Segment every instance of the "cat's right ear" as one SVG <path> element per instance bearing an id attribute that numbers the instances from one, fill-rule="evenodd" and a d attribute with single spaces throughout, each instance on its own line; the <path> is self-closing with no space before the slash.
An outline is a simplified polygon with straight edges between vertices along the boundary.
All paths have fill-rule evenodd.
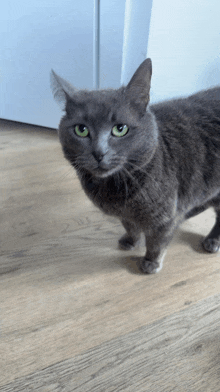
<path id="1" fill-rule="evenodd" d="M 144 113 L 149 102 L 150 96 L 150 88 L 152 72 L 152 63 L 150 58 L 143 61 L 136 71 L 128 84 L 125 89 L 126 100 L 130 102 L 131 106 L 132 106 L 141 113 Z"/>
<path id="2" fill-rule="evenodd" d="M 68 102 L 76 91 L 76 90 L 71 84 L 61 77 L 56 74 L 52 69 L 50 79 L 51 83 L 51 87 L 55 100 L 59 103 L 63 110 L 65 110 Z"/>

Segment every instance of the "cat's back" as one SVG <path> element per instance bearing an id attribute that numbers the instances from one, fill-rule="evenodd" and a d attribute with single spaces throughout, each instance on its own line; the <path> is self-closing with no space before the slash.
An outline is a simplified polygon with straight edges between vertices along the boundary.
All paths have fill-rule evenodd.
<path id="1" fill-rule="evenodd" d="M 205 102 L 213 102 L 220 103 L 220 86 L 215 86 L 217 87 L 210 88 L 206 90 L 203 90 L 199 92 L 188 97 L 189 100 L 191 101 L 195 101 L 202 100 Z"/>
<path id="2" fill-rule="evenodd" d="M 203 107 L 205 113 L 208 108 L 217 109 L 220 113 L 220 85 L 209 89 L 200 91 L 194 94 L 187 97 L 181 98 L 172 99 L 164 101 L 154 104 L 150 106 L 151 110 L 159 117 L 161 118 L 164 116 L 168 115 L 168 116 L 173 114 L 177 116 L 179 114 L 180 116 L 184 114 L 189 115 L 194 112 L 195 113 L 198 109 L 200 114 Z"/>
<path id="3" fill-rule="evenodd" d="M 171 137 L 178 140 L 188 139 L 188 142 L 195 144 L 201 142 L 201 137 L 212 138 L 218 136 L 220 139 L 220 87 L 216 87 L 201 91 L 186 98 L 173 99 L 171 100 L 152 105 L 150 108 L 155 115 L 160 133 L 164 135 L 164 137 Z"/>

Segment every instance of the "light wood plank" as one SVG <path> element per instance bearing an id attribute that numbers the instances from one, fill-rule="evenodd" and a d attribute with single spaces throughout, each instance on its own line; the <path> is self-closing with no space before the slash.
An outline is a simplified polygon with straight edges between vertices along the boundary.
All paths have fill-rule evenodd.
<path id="1" fill-rule="evenodd" d="M 21 392 L 26 391 L 53 392 L 111 392 L 116 391 L 131 392 L 135 391 L 142 392 L 219 392 L 220 378 L 220 295 L 206 299 L 186 309 L 147 326 L 142 327 L 133 332 L 112 340 L 92 349 L 74 358 L 62 362 L 20 379 L 0 389 L 1 392 Z"/>

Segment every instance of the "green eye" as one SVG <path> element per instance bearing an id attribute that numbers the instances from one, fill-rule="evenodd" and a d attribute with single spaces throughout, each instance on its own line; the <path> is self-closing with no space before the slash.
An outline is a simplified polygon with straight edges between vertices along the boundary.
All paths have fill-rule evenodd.
<path id="1" fill-rule="evenodd" d="M 115 125 L 112 129 L 112 134 L 117 137 L 121 137 L 127 134 L 127 133 L 129 129 L 127 125 L 122 124 L 119 124 Z"/>
<path id="2" fill-rule="evenodd" d="M 74 126 L 74 130 L 77 136 L 83 137 L 87 137 L 89 135 L 89 131 L 87 127 L 85 125 L 81 124 L 78 124 Z"/>

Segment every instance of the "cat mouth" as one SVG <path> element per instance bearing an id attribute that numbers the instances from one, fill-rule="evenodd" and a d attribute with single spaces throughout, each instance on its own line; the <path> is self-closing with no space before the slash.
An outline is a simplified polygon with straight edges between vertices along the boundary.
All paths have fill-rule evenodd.
<path id="1" fill-rule="evenodd" d="M 104 178 L 108 177 L 112 175 L 119 170 L 119 169 L 115 167 L 113 168 L 104 168 L 99 166 L 99 167 L 92 172 L 93 175 L 100 178 Z"/>

